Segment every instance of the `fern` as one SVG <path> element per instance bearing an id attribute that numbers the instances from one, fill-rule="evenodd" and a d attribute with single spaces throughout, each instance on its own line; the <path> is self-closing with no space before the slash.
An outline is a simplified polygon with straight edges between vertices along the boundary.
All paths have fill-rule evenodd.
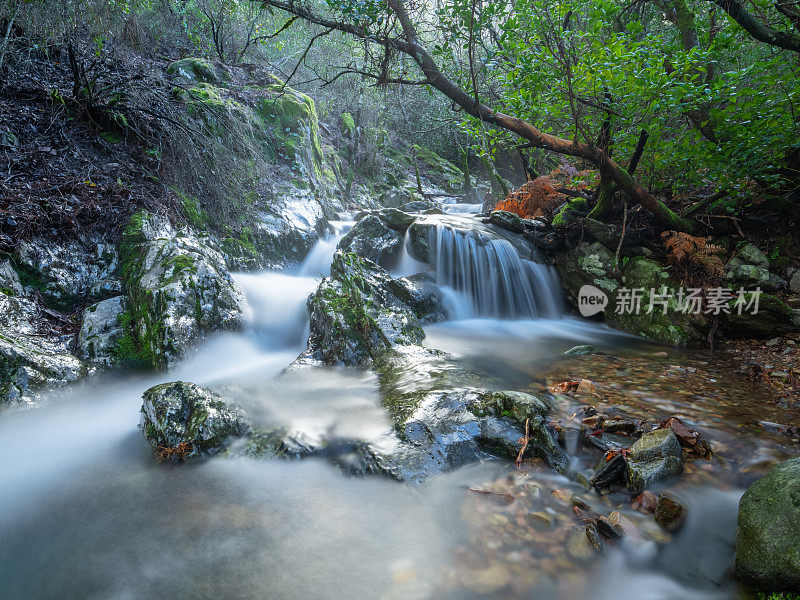
<path id="1" fill-rule="evenodd" d="M 724 251 L 723 247 L 710 243 L 709 238 L 693 236 L 683 232 L 667 231 L 662 234 L 662 239 L 667 250 L 667 259 L 669 263 L 676 266 L 681 273 L 684 282 L 700 282 L 705 283 L 712 279 L 717 279 L 724 274 L 724 263 L 718 255 Z"/>

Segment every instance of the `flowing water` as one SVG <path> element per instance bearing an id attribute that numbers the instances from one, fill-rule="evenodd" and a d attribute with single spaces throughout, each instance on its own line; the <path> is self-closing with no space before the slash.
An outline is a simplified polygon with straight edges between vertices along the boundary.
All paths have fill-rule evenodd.
<path id="1" fill-rule="evenodd" d="M 509 388 L 539 391 L 565 378 L 580 376 L 595 380 L 598 393 L 590 398 L 558 398 L 553 417 L 567 421 L 587 402 L 630 416 L 655 420 L 679 413 L 716 444 L 720 461 L 691 463 L 688 474 L 667 484 L 690 507 L 687 525 L 668 542 L 653 529 L 652 518 L 631 510 L 628 497 L 600 497 L 532 462 L 517 470 L 505 460 L 474 464 L 413 487 L 378 478 L 348 478 L 323 458 L 298 461 L 225 458 L 177 466 L 155 464 L 137 426 L 142 391 L 157 383 L 179 379 L 237 390 L 254 420 L 308 433 L 370 438 L 389 426 L 373 375 L 356 371 L 319 369 L 280 375 L 303 348 L 307 331 L 305 299 L 328 269 L 332 252 L 349 224 L 343 223 L 293 272 L 238 275 L 250 306 L 248 332 L 217 337 L 171 373 L 154 376 L 104 377 L 53 394 L 40 409 L 0 414 L 0 597 L 7 599 L 325 599 L 612 598 L 644 600 L 732 598 L 738 591 L 730 576 L 737 501 L 744 486 L 787 451 L 787 440 L 758 428 L 758 420 L 785 422 L 793 416 L 713 356 L 656 348 L 590 322 L 559 316 L 557 288 L 541 265 L 513 257 L 505 244 L 478 244 L 441 235 L 438 278 L 471 318 L 428 326 L 426 344 L 446 350 L 474 370 L 502 380 Z M 634 526 L 632 534 L 595 557 L 576 558 L 564 551 L 576 519 L 573 508 L 558 501 L 565 491 L 580 497 L 599 515 L 618 509 Z M 488 298 L 482 284 L 505 286 L 505 280 L 531 286 L 524 293 Z M 580 343 L 592 343 L 606 354 L 568 359 L 559 355 Z M 553 517 L 550 529 L 531 528 L 527 515 L 540 511 Z M 574 446 L 573 470 L 586 469 L 596 457 Z M 483 253 L 488 263 L 472 263 L 464 253 Z M 479 277 L 458 279 L 467 271 Z"/>

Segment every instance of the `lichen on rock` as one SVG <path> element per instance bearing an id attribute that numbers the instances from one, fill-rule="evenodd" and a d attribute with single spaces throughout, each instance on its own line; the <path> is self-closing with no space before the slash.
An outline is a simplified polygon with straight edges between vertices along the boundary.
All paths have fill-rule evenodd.
<path id="1" fill-rule="evenodd" d="M 185 355 L 203 336 L 219 331 L 240 329 L 243 324 L 245 300 L 226 268 L 224 260 L 209 238 L 200 238 L 188 229 L 176 230 L 165 220 L 141 211 L 132 216 L 124 233 L 122 243 L 122 274 L 129 297 L 134 337 L 143 363 L 158 368 L 166 367 Z"/>

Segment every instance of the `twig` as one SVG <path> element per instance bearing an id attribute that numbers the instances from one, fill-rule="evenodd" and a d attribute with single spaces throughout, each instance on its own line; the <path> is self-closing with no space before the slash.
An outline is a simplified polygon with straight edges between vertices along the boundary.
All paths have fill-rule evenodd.
<path id="1" fill-rule="evenodd" d="M 528 418 L 525 423 L 525 433 L 524 437 L 517 441 L 522 444 L 522 446 L 518 454 L 515 464 L 517 468 L 520 468 L 524 453 L 527 449 L 529 441 L 529 423 L 530 419 Z"/>

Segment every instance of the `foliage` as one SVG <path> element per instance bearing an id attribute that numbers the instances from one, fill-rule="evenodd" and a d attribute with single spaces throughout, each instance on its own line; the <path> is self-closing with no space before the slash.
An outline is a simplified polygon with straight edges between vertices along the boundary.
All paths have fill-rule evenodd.
<path id="1" fill-rule="evenodd" d="M 662 239 L 667 250 L 667 258 L 669 263 L 676 266 L 681 273 L 682 279 L 687 283 L 692 281 L 714 279 L 721 277 L 724 272 L 724 264 L 719 255 L 725 248 L 708 242 L 709 238 L 693 236 L 682 232 L 668 231 L 662 233 Z"/>

